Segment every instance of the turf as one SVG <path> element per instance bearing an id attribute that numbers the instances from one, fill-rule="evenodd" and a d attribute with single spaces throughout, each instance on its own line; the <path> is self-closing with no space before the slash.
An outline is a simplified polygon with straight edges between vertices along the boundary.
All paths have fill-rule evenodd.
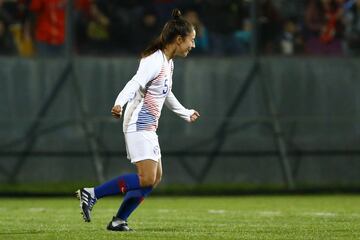
<path id="1" fill-rule="evenodd" d="M 360 239 L 360 195 L 321 195 L 319 196 L 250 196 L 228 197 L 151 197 L 145 200 L 142 205 L 131 217 L 129 224 L 136 231 L 129 233 L 110 232 L 104 229 L 108 222 L 116 211 L 121 199 L 117 198 L 102 199 L 95 206 L 93 212 L 93 222 L 84 224 L 81 217 L 77 200 L 72 198 L 0 198 L 0 239 L 134 239 L 261 239 Z"/>

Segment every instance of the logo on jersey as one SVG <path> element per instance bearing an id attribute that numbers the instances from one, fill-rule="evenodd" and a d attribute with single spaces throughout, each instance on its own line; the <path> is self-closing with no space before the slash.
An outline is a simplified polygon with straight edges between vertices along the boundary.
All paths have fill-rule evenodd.
<path id="1" fill-rule="evenodd" d="M 155 155 L 159 155 L 160 154 L 160 150 L 159 146 L 155 146 L 153 150 L 153 151 Z"/>

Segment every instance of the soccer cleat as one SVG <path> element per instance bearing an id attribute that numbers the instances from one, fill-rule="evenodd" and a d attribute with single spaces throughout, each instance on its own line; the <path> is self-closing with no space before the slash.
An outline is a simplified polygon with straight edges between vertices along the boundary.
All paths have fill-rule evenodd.
<path id="1" fill-rule="evenodd" d="M 133 230 L 129 228 L 127 222 L 120 219 L 121 218 L 113 217 L 112 222 L 111 220 L 107 227 L 107 230 L 114 231 L 133 231 Z"/>
<path id="2" fill-rule="evenodd" d="M 83 188 L 76 191 L 77 198 L 80 200 L 80 205 L 81 213 L 85 222 L 89 222 L 91 221 L 91 217 L 90 213 L 93 207 L 96 202 L 96 198 L 92 197 L 90 193 Z"/>

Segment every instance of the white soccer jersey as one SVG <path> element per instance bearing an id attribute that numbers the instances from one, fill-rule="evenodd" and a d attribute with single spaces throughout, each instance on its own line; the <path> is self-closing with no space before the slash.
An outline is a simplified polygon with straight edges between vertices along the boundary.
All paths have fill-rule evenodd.
<path id="1" fill-rule="evenodd" d="M 167 107 L 185 120 L 190 121 L 190 116 L 195 112 L 192 110 L 188 110 L 181 105 L 172 92 L 172 78 L 174 65 L 172 60 L 168 61 L 166 57 L 160 49 L 149 56 L 141 59 L 138 70 L 134 77 L 130 80 L 119 94 L 114 104 L 123 106 L 127 103 L 127 105 L 124 116 L 123 127 L 123 132 L 146 131 L 156 131 L 164 102 Z"/>

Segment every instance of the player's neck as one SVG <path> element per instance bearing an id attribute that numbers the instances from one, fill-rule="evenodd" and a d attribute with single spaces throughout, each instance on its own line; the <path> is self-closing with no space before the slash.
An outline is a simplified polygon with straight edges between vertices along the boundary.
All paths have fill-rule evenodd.
<path id="1" fill-rule="evenodd" d="M 175 53 L 175 49 L 173 47 L 169 46 L 168 46 L 164 48 L 163 52 L 166 57 L 168 61 L 172 59 L 174 57 Z"/>

